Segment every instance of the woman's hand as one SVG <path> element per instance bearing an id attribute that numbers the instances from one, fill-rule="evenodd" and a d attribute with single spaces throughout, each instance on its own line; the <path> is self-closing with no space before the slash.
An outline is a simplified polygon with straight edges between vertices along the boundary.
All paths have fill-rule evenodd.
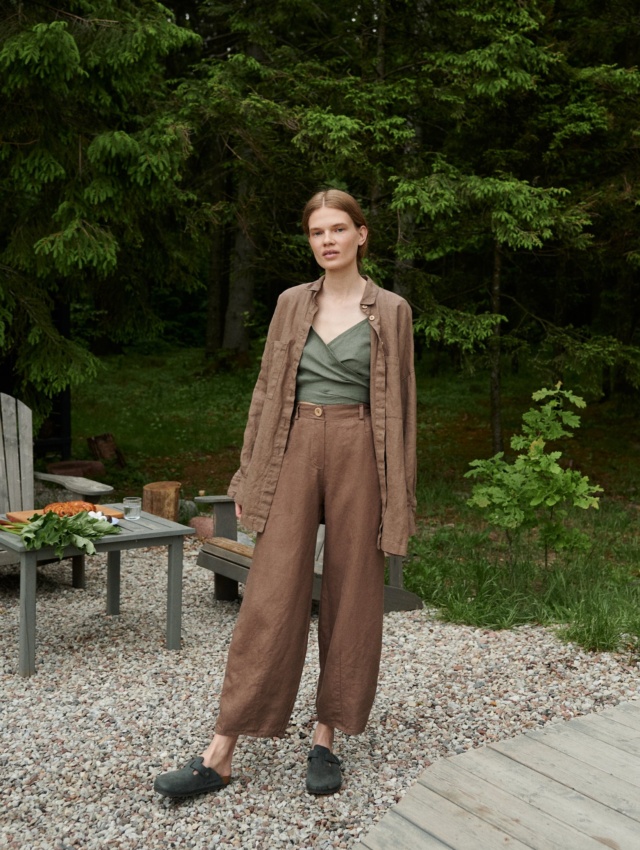
<path id="1" fill-rule="evenodd" d="M 241 520 L 242 516 L 242 506 L 237 503 L 235 503 L 235 513 L 237 520 Z"/>

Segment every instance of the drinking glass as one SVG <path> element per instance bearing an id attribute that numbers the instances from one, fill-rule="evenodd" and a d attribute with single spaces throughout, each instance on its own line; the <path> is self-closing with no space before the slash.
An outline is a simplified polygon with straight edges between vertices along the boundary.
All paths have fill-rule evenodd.
<path id="1" fill-rule="evenodd" d="M 123 502 L 124 518 L 128 520 L 136 520 L 140 519 L 141 513 L 141 497 L 124 497 Z"/>

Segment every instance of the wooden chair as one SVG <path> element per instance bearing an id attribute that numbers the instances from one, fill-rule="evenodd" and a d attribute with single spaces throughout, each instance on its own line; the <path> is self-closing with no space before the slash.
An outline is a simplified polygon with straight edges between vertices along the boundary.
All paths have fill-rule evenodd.
<path id="1" fill-rule="evenodd" d="M 237 526 L 234 501 L 225 496 L 199 496 L 195 498 L 196 503 L 211 505 L 213 509 L 214 527 L 214 537 L 206 539 L 198 555 L 196 564 L 214 572 L 214 597 L 219 600 L 238 600 L 238 582 L 246 583 L 253 554 L 253 547 L 237 541 Z M 385 612 L 422 609 L 423 605 L 421 598 L 403 588 L 402 569 L 402 557 L 392 555 L 389 559 L 389 584 L 384 587 L 384 600 Z M 322 576 L 322 555 L 324 540 L 324 525 L 319 530 L 316 551 L 313 599 L 319 602 Z"/>
<path id="2" fill-rule="evenodd" d="M 34 478 L 52 482 L 76 494 L 84 500 L 94 502 L 98 498 L 113 491 L 113 487 L 81 477 L 57 475 L 34 472 L 33 459 L 32 412 L 23 402 L 0 392 L 0 513 L 34 509 Z M 72 558 L 74 587 L 84 587 L 84 561 L 82 556 Z M 17 563 L 14 553 L 0 549 L 0 565 Z"/>

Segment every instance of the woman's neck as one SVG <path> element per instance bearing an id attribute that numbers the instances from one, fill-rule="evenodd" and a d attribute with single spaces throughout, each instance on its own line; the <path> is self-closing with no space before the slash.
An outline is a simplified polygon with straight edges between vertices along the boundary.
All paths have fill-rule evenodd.
<path id="1" fill-rule="evenodd" d="M 326 271 L 323 286 L 323 290 L 333 298 L 348 299 L 354 297 L 361 297 L 367 281 L 360 274 L 357 269 L 346 269 L 343 271 Z"/>

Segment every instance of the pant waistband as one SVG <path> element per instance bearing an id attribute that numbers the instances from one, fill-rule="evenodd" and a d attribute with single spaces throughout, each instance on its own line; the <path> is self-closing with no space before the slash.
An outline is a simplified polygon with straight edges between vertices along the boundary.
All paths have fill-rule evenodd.
<path id="1" fill-rule="evenodd" d="M 337 419 L 356 418 L 363 419 L 370 416 L 370 406 L 364 403 L 320 405 L 314 405 L 307 403 L 299 403 L 295 405 L 294 418 L 327 419 Z"/>

